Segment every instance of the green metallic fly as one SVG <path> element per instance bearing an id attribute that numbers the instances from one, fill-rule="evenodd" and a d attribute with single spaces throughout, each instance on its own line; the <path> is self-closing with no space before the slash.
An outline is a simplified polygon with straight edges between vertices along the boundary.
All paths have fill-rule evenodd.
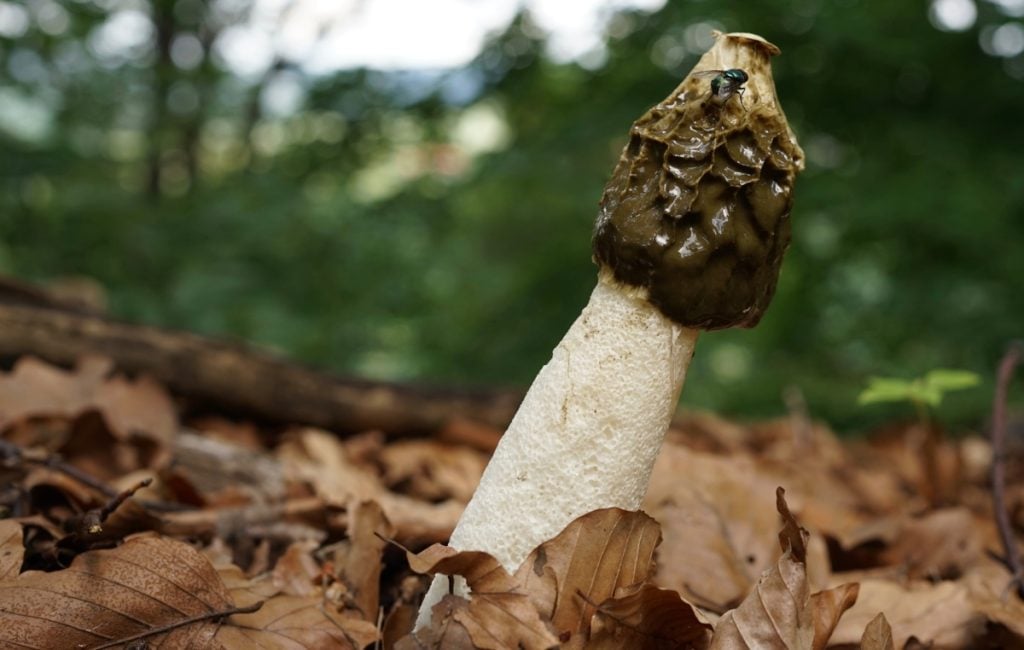
<path id="1" fill-rule="evenodd" d="M 712 103 L 721 106 L 725 104 L 735 95 L 739 96 L 741 105 L 743 104 L 742 97 L 745 90 L 744 85 L 749 79 L 748 75 L 743 69 L 729 69 L 727 70 L 708 70 L 695 73 L 696 77 L 712 77 L 710 82 Z"/>

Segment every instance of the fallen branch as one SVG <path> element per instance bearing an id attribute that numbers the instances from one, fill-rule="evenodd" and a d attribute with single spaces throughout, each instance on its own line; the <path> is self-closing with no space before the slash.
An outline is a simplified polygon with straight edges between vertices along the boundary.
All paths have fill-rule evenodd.
<path id="1" fill-rule="evenodd" d="M 99 315 L 12 298 L 0 291 L 0 356 L 11 357 L 32 354 L 53 363 L 70 365 L 85 354 L 109 356 L 124 372 L 149 374 L 178 394 L 201 406 L 212 406 L 268 421 L 307 424 L 346 433 L 375 429 L 394 435 L 430 434 L 455 415 L 504 428 L 522 397 L 517 392 L 473 391 L 338 378 L 246 346 L 187 333 L 113 321 Z"/>
<path id="2" fill-rule="evenodd" d="M 1005 553 L 1005 562 L 1012 576 L 1010 587 L 1015 589 L 1019 597 L 1024 599 L 1024 572 L 1019 551 L 1007 510 L 1005 496 L 1006 470 L 1006 406 L 1008 387 L 1016 367 L 1021 360 L 1022 348 L 1021 343 L 1013 343 L 1008 349 L 999 365 L 994 397 L 991 434 L 993 454 L 991 474 L 994 514 Z"/>

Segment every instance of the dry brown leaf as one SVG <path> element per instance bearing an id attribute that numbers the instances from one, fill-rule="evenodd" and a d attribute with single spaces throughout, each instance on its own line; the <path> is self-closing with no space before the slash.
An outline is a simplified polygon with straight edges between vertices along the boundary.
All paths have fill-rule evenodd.
<path id="1" fill-rule="evenodd" d="M 629 587 L 617 591 L 616 597 L 601 603 L 594 618 L 590 641 L 586 645 L 586 650 L 617 650 L 625 647 L 634 650 L 659 650 L 665 648 L 675 648 L 679 650 L 701 650 L 707 647 L 713 627 L 701 619 L 692 605 L 688 604 L 674 591 L 661 589 L 648 584 Z"/>
<path id="2" fill-rule="evenodd" d="M 470 601 L 450 596 L 434 607 L 431 626 L 416 633 L 414 640 L 407 640 L 403 647 L 421 648 L 476 647 L 497 650 L 521 647 L 527 650 L 543 650 L 558 646 L 558 640 L 545 625 L 533 603 L 517 579 L 509 574 L 498 561 L 488 554 L 475 551 L 461 552 L 436 543 L 419 554 L 407 554 L 410 567 L 419 573 L 463 576 L 472 592 Z M 473 645 L 460 647 L 461 632 L 448 628 L 463 627 Z"/>
<path id="3" fill-rule="evenodd" d="M 22 481 L 22 486 L 33 496 L 33 507 L 42 510 L 47 510 L 52 507 L 65 506 L 72 504 L 81 509 L 97 505 L 100 495 L 96 490 L 61 472 L 44 466 L 31 468 Z"/>
<path id="4" fill-rule="evenodd" d="M 879 613 L 867 625 L 861 638 L 860 645 L 860 650 L 895 650 L 891 627 L 883 613 Z"/>
<path id="5" fill-rule="evenodd" d="M 464 503 L 452 500 L 436 504 L 384 491 L 377 499 L 388 519 L 395 527 L 395 539 L 408 546 L 414 546 L 445 541 L 449 538 L 465 507 Z"/>
<path id="6" fill-rule="evenodd" d="M 236 565 L 218 567 L 218 573 L 235 602 L 242 606 L 264 601 L 259 611 L 231 616 L 215 637 L 229 650 L 254 648 L 315 649 L 325 648 L 359 649 L 377 640 L 379 635 L 375 625 L 338 610 L 334 604 L 326 601 L 320 589 L 308 596 L 295 596 L 283 594 L 266 575 L 251 580 Z"/>
<path id="7" fill-rule="evenodd" d="M 860 581 L 860 592 L 857 603 L 843 616 L 829 641 L 834 644 L 856 644 L 870 621 L 880 612 L 884 613 L 891 626 L 894 643 L 897 648 L 903 648 L 911 636 L 925 644 L 932 644 L 936 647 L 970 647 L 972 639 L 983 631 L 986 618 L 973 610 L 967 590 L 962 583 L 949 581 L 934 583 L 918 581 L 905 585 L 891 580 L 868 578 Z"/>
<path id="8" fill-rule="evenodd" d="M 588 639 L 590 622 L 595 610 L 594 606 L 614 596 L 616 589 L 645 581 L 652 573 L 654 552 L 661 539 L 659 524 L 645 513 L 610 508 L 593 511 L 576 519 L 554 538 L 538 546 L 527 558 L 516 572 L 516 577 L 543 617 L 551 622 L 562 640 L 570 643 L 565 647 L 577 647 Z"/>
<path id="9" fill-rule="evenodd" d="M 319 545 L 317 541 L 305 540 L 292 543 L 278 559 L 271 574 L 272 584 L 284 594 L 296 596 L 308 596 L 319 592 L 317 581 L 322 572 L 311 554 Z"/>
<path id="10" fill-rule="evenodd" d="M 95 397 L 96 408 L 102 413 L 107 420 L 113 433 L 121 439 L 125 439 L 134 434 L 142 434 L 166 443 L 171 441 L 178 429 L 177 415 L 172 398 L 163 386 L 148 376 L 143 376 L 131 381 L 121 376 L 115 376 L 107 379 L 99 385 Z"/>
<path id="11" fill-rule="evenodd" d="M 770 496 L 778 482 L 765 476 L 752 459 L 744 457 L 725 457 L 694 451 L 679 444 L 666 444 L 656 462 L 644 508 L 661 524 L 664 540 L 658 551 L 656 582 L 661 586 L 679 591 L 691 602 L 721 612 L 735 605 L 746 595 L 758 575 L 778 556 L 777 543 L 778 518 Z"/>
<path id="12" fill-rule="evenodd" d="M 109 360 L 96 357 L 82 359 L 74 371 L 68 371 L 28 356 L 19 359 L 10 373 L 0 374 L 0 430 L 13 423 L 30 417 L 53 416 L 72 418 L 88 410 L 98 410 L 103 416 L 111 432 L 121 440 L 140 434 L 164 443 L 169 442 L 177 430 L 178 422 L 173 402 L 165 389 L 147 376 L 133 381 L 120 376 L 107 377 L 113 365 Z"/>
<path id="13" fill-rule="evenodd" d="M 219 629 L 215 639 L 229 650 L 246 650 L 252 648 L 278 648 L 288 650 L 327 649 L 359 650 L 379 639 L 379 634 L 375 625 L 367 621 L 338 614 L 330 604 L 325 604 L 321 598 L 316 596 L 306 597 L 280 595 L 267 600 L 258 611 L 247 614 L 236 614 L 230 617 L 225 625 Z"/>
<path id="14" fill-rule="evenodd" d="M 384 618 L 381 631 L 383 647 L 389 649 L 394 647 L 399 640 L 411 634 L 426 587 L 423 577 L 409 574 L 402 579 L 397 589 L 397 595 L 391 609 Z"/>
<path id="15" fill-rule="evenodd" d="M 378 501 L 388 519 L 395 527 L 395 538 L 408 547 L 447 540 L 464 508 L 465 503 L 450 501 L 436 504 L 390 492 L 384 486 L 378 474 L 350 458 L 345 445 L 330 433 L 314 429 L 304 429 L 280 446 L 276 453 L 284 466 L 286 479 L 312 486 L 317 495 L 329 504 L 345 507 L 352 501 Z"/>
<path id="16" fill-rule="evenodd" d="M 386 485 L 405 494 L 429 501 L 438 501 L 451 498 L 467 503 L 475 490 L 487 461 L 487 455 L 469 448 L 438 443 L 432 440 L 412 440 L 395 442 L 382 448 L 379 454 L 379 461 L 383 468 L 383 479 Z"/>
<path id="17" fill-rule="evenodd" d="M 394 646 L 394 650 L 476 650 L 480 647 L 473 640 L 466 625 L 455 618 L 460 615 L 464 616 L 470 604 L 464 599 L 449 595 L 443 598 L 431 609 L 433 625 L 420 631 L 415 635 L 409 635 L 399 640 Z"/>
<path id="18" fill-rule="evenodd" d="M 261 437 L 260 429 L 252 422 L 234 420 L 215 415 L 203 415 L 198 417 L 191 418 L 187 423 L 189 428 L 200 432 L 203 436 L 243 448 L 262 452 L 264 448 L 264 443 Z"/>
<path id="19" fill-rule="evenodd" d="M 347 505 L 352 499 L 365 500 L 376 499 L 385 489 L 377 473 L 371 471 L 352 461 L 340 440 L 330 432 L 309 428 L 297 432 L 277 448 L 276 453 L 283 465 L 286 479 L 294 482 L 307 483 L 313 487 L 317 495 L 329 503 L 341 506 Z"/>
<path id="20" fill-rule="evenodd" d="M 707 411 L 684 411 L 673 422 L 669 434 L 669 438 L 677 437 L 684 438 L 689 446 L 697 450 L 724 453 L 744 452 L 748 449 L 750 433 L 747 428 Z"/>
<path id="21" fill-rule="evenodd" d="M 29 647 L 93 647 L 199 617 L 232 610 L 234 605 L 216 572 L 200 553 L 186 544 L 149 535 L 132 538 L 116 549 L 87 552 L 75 558 L 70 569 L 51 573 L 32 571 L 0 584 L 0 642 Z M 150 642 L 161 641 L 172 647 L 186 639 L 198 646 L 212 642 L 218 626 L 211 618 L 194 622 L 150 638 Z"/>
<path id="22" fill-rule="evenodd" d="M 906 521 L 881 555 L 881 560 L 885 565 L 902 567 L 910 578 L 958 577 L 967 567 L 982 557 L 983 540 L 981 527 L 972 513 L 964 507 L 933 511 L 921 517 Z"/>
<path id="23" fill-rule="evenodd" d="M 726 612 L 716 624 L 710 648 L 719 649 L 772 648 L 787 649 L 822 648 L 828 640 L 827 633 L 856 598 L 856 587 L 844 586 L 829 594 L 812 599 L 809 590 L 805 567 L 808 533 L 799 526 L 787 507 L 782 488 L 776 490 L 776 506 L 785 523 L 778 539 L 784 552 L 774 567 L 763 573 L 754 588 L 737 608 Z"/>
<path id="24" fill-rule="evenodd" d="M 736 604 L 753 584 L 756 558 L 753 554 L 742 556 L 742 550 L 731 541 L 729 524 L 711 503 L 693 498 L 691 492 L 681 496 L 664 500 L 653 509 L 663 528 L 665 540 L 657 554 L 657 582 L 680 592 L 700 605 L 720 613 Z"/>
<path id="25" fill-rule="evenodd" d="M 750 648 L 775 648 L 790 649 L 811 647 L 814 639 L 814 624 L 810 614 L 810 598 L 803 562 L 806 552 L 807 533 L 798 526 L 786 507 L 780 488 L 777 494 L 778 509 L 786 521 L 779 537 L 784 553 L 775 566 L 762 575 L 752 591 L 736 609 L 726 612 L 717 622 L 711 644 L 714 649 Z"/>
<path id="26" fill-rule="evenodd" d="M 27 572 L 16 579 L 0 583 L 0 642 L 36 647 L 71 647 L 94 648 L 143 636 L 149 643 L 165 647 L 242 648 L 261 647 L 286 648 L 360 648 L 378 638 L 374 625 L 356 619 L 344 618 L 324 607 L 320 596 L 305 598 L 276 595 L 273 587 L 259 591 L 243 578 L 236 567 L 238 586 L 230 591 L 218 572 L 198 551 L 183 543 L 149 534 L 130 539 L 115 549 L 88 552 L 76 557 L 70 569 L 51 573 Z M 233 612 L 267 598 L 260 610 L 249 614 L 236 614 L 222 623 Z"/>
<path id="27" fill-rule="evenodd" d="M 66 474 L 44 467 L 39 467 L 31 470 L 21 483 L 29 490 L 34 510 L 45 513 L 52 521 L 63 522 L 85 510 L 100 508 L 110 499 Z M 96 545 L 116 542 L 133 533 L 161 529 L 162 521 L 144 508 L 132 497 L 120 504 L 103 523 L 101 530 L 89 537 L 90 543 Z"/>
<path id="28" fill-rule="evenodd" d="M 389 538 L 394 532 L 378 503 L 372 502 L 353 503 L 349 506 L 348 539 L 340 545 L 334 554 L 336 570 L 347 591 L 347 598 L 356 611 L 360 612 L 365 620 L 375 621 L 380 604 L 380 579 L 382 568 L 382 557 L 386 543 L 382 537 Z"/>
<path id="29" fill-rule="evenodd" d="M 811 609 L 814 620 L 814 638 L 813 647 L 817 649 L 824 648 L 843 614 L 854 605 L 858 597 L 859 589 L 859 583 L 847 583 L 828 590 L 821 591 L 811 595 Z"/>
<path id="30" fill-rule="evenodd" d="M 24 557 L 23 533 L 21 524 L 14 520 L 0 520 L 0 582 L 15 579 L 20 572 Z"/>
<path id="31" fill-rule="evenodd" d="M 887 425 L 872 434 L 867 443 L 872 452 L 870 456 L 875 466 L 883 468 L 891 475 L 896 476 L 903 485 L 909 486 L 919 506 L 947 502 L 960 482 L 960 469 L 958 443 L 944 439 L 941 431 L 935 428 L 930 431 L 919 423 Z M 929 477 L 929 458 L 933 458 L 935 485 Z M 930 445 L 934 445 L 933 453 L 925 451 Z"/>
<path id="32" fill-rule="evenodd" d="M 502 436 L 502 430 L 490 425 L 456 415 L 447 420 L 435 434 L 438 441 L 450 444 L 466 446 L 483 452 L 489 456 L 493 453 Z"/>
<path id="33" fill-rule="evenodd" d="M 1011 575 L 1003 566 L 990 561 L 974 567 L 965 575 L 962 581 L 968 589 L 970 601 L 974 608 L 987 616 L 988 620 L 1002 625 L 1018 637 L 1020 644 L 1024 646 L 1024 601 L 1016 595 Z"/>
<path id="34" fill-rule="evenodd" d="M 183 430 L 174 440 L 172 447 L 173 465 L 166 474 L 176 492 L 189 502 L 204 506 L 237 505 L 252 502 L 274 502 L 285 497 L 284 473 L 281 464 L 265 450 L 255 449 L 232 442 Z"/>

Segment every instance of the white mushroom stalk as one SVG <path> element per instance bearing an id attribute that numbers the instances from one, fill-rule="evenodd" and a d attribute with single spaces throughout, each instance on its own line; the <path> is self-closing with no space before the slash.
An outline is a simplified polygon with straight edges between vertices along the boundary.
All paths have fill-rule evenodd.
<path id="1" fill-rule="evenodd" d="M 792 183 L 804 160 L 777 101 L 768 58 L 779 50 L 759 37 L 747 34 L 724 34 L 671 95 L 639 119 L 604 194 L 594 234 L 594 256 L 601 269 L 591 299 L 539 373 L 494 454 L 448 543 L 454 549 L 487 551 L 513 572 L 536 546 L 558 534 L 571 521 L 592 510 L 610 507 L 637 510 L 645 495 L 652 469 L 674 412 L 700 329 L 754 326 L 772 298 L 782 257 L 788 243 Z M 416 628 L 430 624 L 431 608 L 449 591 L 449 579 L 436 576 L 421 607 Z M 454 581 L 455 594 L 467 595 L 464 581 Z"/>

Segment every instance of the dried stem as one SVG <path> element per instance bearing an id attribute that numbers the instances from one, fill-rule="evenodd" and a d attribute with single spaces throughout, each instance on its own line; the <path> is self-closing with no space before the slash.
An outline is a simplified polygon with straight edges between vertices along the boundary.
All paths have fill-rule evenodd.
<path id="1" fill-rule="evenodd" d="M 789 414 L 792 433 L 792 446 L 794 455 L 804 453 L 812 447 L 814 437 L 813 426 L 805 397 L 802 390 L 796 385 L 790 385 L 783 390 L 783 398 Z"/>
<path id="2" fill-rule="evenodd" d="M 152 478 L 148 478 L 139 482 L 130 488 L 114 495 L 102 507 L 88 510 L 75 524 L 75 534 L 82 538 L 102 532 L 102 526 L 113 512 L 117 510 L 127 499 L 135 494 L 138 490 L 148 486 L 152 483 Z"/>
<path id="3" fill-rule="evenodd" d="M 1015 587 L 1018 596 L 1024 599 L 1024 569 L 1006 506 L 1005 492 L 1006 474 L 1006 406 L 1008 387 L 1016 367 L 1021 360 L 1022 346 L 1018 341 L 1009 347 L 999 366 L 994 397 L 991 434 L 992 438 L 993 458 L 991 474 L 993 502 L 995 518 L 1005 552 L 1005 561 L 1012 575 L 1010 587 Z"/>
<path id="4" fill-rule="evenodd" d="M 98 492 L 108 499 L 116 500 L 122 493 L 101 480 L 65 461 L 59 454 L 50 453 L 40 456 L 38 452 L 27 451 L 21 447 L 9 441 L 0 439 L 0 458 L 6 466 L 11 467 L 28 464 L 38 465 L 65 475 L 86 486 Z M 187 506 L 162 501 L 138 500 L 139 504 L 149 510 L 157 512 L 172 512 L 193 510 L 192 506 Z M 119 501 L 114 507 L 121 505 Z"/>
<path id="5" fill-rule="evenodd" d="M 55 471 L 62 473 L 75 480 L 101 493 L 104 497 L 111 498 L 116 497 L 118 493 L 115 489 L 89 474 L 66 462 L 58 454 L 52 454 L 38 461 L 31 458 L 24 458 L 29 462 L 35 462 Z"/>
<path id="6" fill-rule="evenodd" d="M 265 601 L 260 601 L 251 605 L 240 607 L 235 607 L 224 610 L 197 615 L 155 628 L 127 637 L 107 642 L 101 645 L 95 646 L 90 650 L 101 650 L 114 647 L 161 634 L 199 622 L 225 617 L 236 614 L 252 613 L 259 610 L 263 605 Z"/>

